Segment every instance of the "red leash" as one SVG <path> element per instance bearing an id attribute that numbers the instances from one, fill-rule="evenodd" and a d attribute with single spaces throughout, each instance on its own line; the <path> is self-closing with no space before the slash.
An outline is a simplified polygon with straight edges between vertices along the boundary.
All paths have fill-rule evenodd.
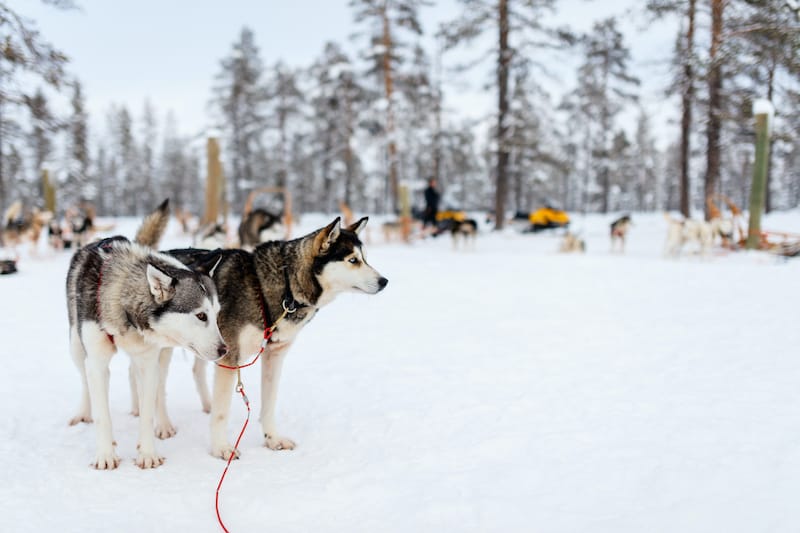
<path id="1" fill-rule="evenodd" d="M 231 462 L 236 455 L 240 441 L 244 433 L 249 422 L 250 414 L 251 410 L 249 400 L 244 391 L 241 380 L 237 386 L 237 390 L 241 395 L 247 410 L 247 417 L 235 443 L 233 453 L 232 451 L 220 479 L 216 490 L 215 505 L 216 515 L 219 523 L 225 533 L 229 533 L 222 520 L 219 509 L 219 493 Z"/>
<path id="2" fill-rule="evenodd" d="M 236 392 L 240 393 L 247 411 L 247 417 L 239 434 L 225 468 L 221 476 L 216 490 L 215 503 L 215 509 L 217 518 L 220 525 L 225 533 L 229 533 L 222 520 L 219 508 L 219 493 L 227 472 L 232 461 L 237 454 L 240 441 L 249 422 L 250 414 L 251 410 L 249 400 L 244 391 L 240 369 L 252 366 L 259 358 L 265 349 L 277 325 L 286 315 L 295 312 L 295 308 L 288 309 L 284 301 L 283 306 L 284 311 L 272 326 L 267 326 L 267 321 L 264 303 L 262 298 L 262 313 L 264 320 L 265 328 L 259 351 L 255 355 L 252 361 L 243 365 L 231 366 L 215 363 L 218 366 L 226 369 L 237 370 L 238 378 L 238 382 L 236 388 Z"/>

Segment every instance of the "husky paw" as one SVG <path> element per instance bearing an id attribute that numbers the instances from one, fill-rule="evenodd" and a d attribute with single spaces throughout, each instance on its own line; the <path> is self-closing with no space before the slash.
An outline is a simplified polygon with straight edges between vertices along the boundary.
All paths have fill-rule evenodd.
<path id="1" fill-rule="evenodd" d="M 137 408 L 132 408 L 131 412 L 129 413 L 134 417 L 138 417 L 139 415 L 139 409 Z"/>
<path id="2" fill-rule="evenodd" d="M 171 437 L 175 435 L 177 431 L 171 423 L 165 423 L 161 424 L 157 424 L 155 427 L 155 433 L 156 437 L 163 440 Z"/>
<path id="3" fill-rule="evenodd" d="M 71 418 L 69 422 L 69 426 L 73 426 L 79 423 L 92 423 L 93 421 L 90 415 L 85 413 L 81 413 Z"/>
<path id="4" fill-rule="evenodd" d="M 294 449 L 296 445 L 295 442 L 287 438 L 265 434 L 265 446 L 270 449 L 275 450 L 290 450 Z"/>
<path id="5" fill-rule="evenodd" d="M 91 466 L 98 470 L 111 470 L 115 469 L 119 466 L 120 462 L 120 458 L 112 452 L 108 453 L 97 453 L 95 461 Z"/>
<path id="6" fill-rule="evenodd" d="M 202 411 L 207 414 L 211 412 L 211 405 L 209 401 L 205 400 L 201 400 L 202 406 Z"/>
<path id="7" fill-rule="evenodd" d="M 222 445 L 212 447 L 211 453 L 214 457 L 218 457 L 224 460 L 228 460 L 232 454 L 234 459 L 239 459 L 241 453 L 233 447 L 228 444 L 224 444 Z"/>
<path id="8" fill-rule="evenodd" d="M 158 467 L 164 463 L 165 459 L 154 452 L 145 454 L 140 451 L 135 462 L 138 467 L 142 469 L 149 469 Z"/>

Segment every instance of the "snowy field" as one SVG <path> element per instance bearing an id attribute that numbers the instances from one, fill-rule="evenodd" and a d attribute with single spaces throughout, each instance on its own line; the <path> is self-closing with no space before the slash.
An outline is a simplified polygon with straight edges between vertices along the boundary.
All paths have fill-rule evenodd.
<path id="1" fill-rule="evenodd" d="M 574 225 L 589 241 L 586 255 L 558 255 L 556 235 L 480 234 L 476 251 L 453 251 L 449 239 L 429 239 L 410 246 L 381 243 L 379 221 L 373 221 L 367 260 L 391 281 L 378 296 L 344 295 L 323 309 L 298 339 L 286 363 L 278 404 L 278 430 L 299 443 L 295 451 L 273 452 L 263 447 L 256 412 L 222 489 L 222 515 L 230 531 L 347 532 L 795 532 L 800 530 L 800 313 L 800 259 L 784 261 L 763 253 L 719 253 L 668 260 L 661 257 L 666 225 L 660 214 L 635 216 L 626 255 L 610 254 L 606 228 L 612 217 L 576 217 Z M 170 372 L 167 401 L 178 435 L 156 445 L 168 461 L 159 469 L 142 471 L 134 465 L 138 421 L 131 416 L 126 354 L 116 355 L 111 366 L 111 409 L 121 466 L 115 471 L 93 471 L 94 426 L 66 426 L 78 405 L 80 380 L 68 352 L 68 329 L 63 287 L 69 256 L 42 252 L 39 258 L 22 257 L 17 275 L 0 277 L 1 431 L 0 531 L 219 532 L 214 512 L 214 491 L 225 463 L 208 455 L 208 422 L 193 386 L 190 355 L 177 350 Z M 767 217 L 766 228 L 800 232 L 800 211 Z M 244 421 L 244 405 L 234 398 L 229 432 L 232 441 Z M 258 406 L 258 368 L 244 370 L 245 387 Z M 163 246 L 187 246 L 190 241 L 171 224 Z M 305 216 L 299 231 L 314 229 L 327 219 Z M 116 229 L 132 237 L 137 220 L 122 220 Z"/>

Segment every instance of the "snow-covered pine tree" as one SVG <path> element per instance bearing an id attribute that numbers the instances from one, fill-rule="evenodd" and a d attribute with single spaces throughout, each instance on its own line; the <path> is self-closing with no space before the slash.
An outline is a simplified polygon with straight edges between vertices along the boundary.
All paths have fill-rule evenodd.
<path id="1" fill-rule="evenodd" d="M 256 155 L 263 133 L 267 126 L 265 116 L 268 94 L 262 78 L 264 69 L 253 31 L 244 26 L 229 55 L 221 60 L 221 71 L 217 74 L 211 103 L 216 115 L 216 122 L 225 135 L 225 154 L 229 163 L 227 173 L 232 195 L 231 200 L 234 211 L 240 212 L 244 201 L 244 189 L 251 188 L 257 180 L 265 178 L 254 173 Z"/>
<path id="2" fill-rule="evenodd" d="M 350 5 L 354 10 L 354 21 L 367 29 L 362 33 L 368 38 L 369 48 L 363 55 L 370 63 L 369 74 L 377 76 L 383 90 L 385 110 L 383 128 L 386 140 L 386 158 L 388 166 L 387 185 L 390 211 L 396 212 L 398 208 L 399 160 L 399 153 L 395 108 L 396 79 L 400 70 L 406 46 L 402 37 L 403 32 L 416 36 L 422 35 L 423 31 L 419 17 L 420 8 L 431 3 L 427 0 L 350 0 Z"/>
<path id="3" fill-rule="evenodd" d="M 495 85 L 498 99 L 495 134 L 495 197 L 494 208 L 496 229 L 502 229 L 506 216 L 506 201 L 508 194 L 508 171 L 510 156 L 508 143 L 509 83 L 513 70 L 519 67 L 530 66 L 542 67 L 537 54 L 543 49 L 558 49 L 574 41 L 571 34 L 566 28 L 557 28 L 546 26 L 544 15 L 554 11 L 557 0 L 458 0 L 462 7 L 462 14 L 454 22 L 441 26 L 446 49 L 472 42 L 486 33 L 495 32 L 497 45 L 489 51 L 495 59 L 496 80 Z"/>

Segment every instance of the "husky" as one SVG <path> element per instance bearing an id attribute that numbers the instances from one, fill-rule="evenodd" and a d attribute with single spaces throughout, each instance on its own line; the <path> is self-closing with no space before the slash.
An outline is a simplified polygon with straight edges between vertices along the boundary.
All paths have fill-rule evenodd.
<path id="1" fill-rule="evenodd" d="M 196 233 L 193 240 L 193 244 L 194 248 L 207 249 L 224 248 L 228 247 L 227 230 L 226 224 L 213 222 L 201 226 Z"/>
<path id="2" fill-rule="evenodd" d="M 399 220 L 390 220 L 392 221 L 387 221 L 382 224 L 381 228 L 384 238 L 384 242 L 389 243 L 389 242 L 398 241 L 402 239 L 402 222 Z"/>
<path id="3" fill-rule="evenodd" d="M 559 249 L 559 253 L 585 253 L 586 249 L 585 241 L 577 235 L 569 231 L 567 231 L 562 240 Z"/>
<path id="4" fill-rule="evenodd" d="M 275 422 L 275 410 L 279 377 L 288 350 L 300 331 L 322 307 L 331 302 L 339 293 L 352 291 L 375 294 L 387 287 L 388 280 L 367 263 L 359 235 L 369 219 L 363 218 L 347 228 L 341 228 L 338 216 L 332 223 L 303 237 L 288 241 L 273 241 L 261 244 L 251 252 L 239 249 L 209 251 L 193 249 L 173 250 L 166 252 L 192 268 L 206 268 L 210 264 L 218 264 L 212 277 L 219 292 L 221 309 L 219 321 L 220 329 L 230 348 L 223 364 L 233 367 L 247 363 L 252 355 L 259 351 L 266 330 L 286 309 L 289 313 L 278 323 L 261 357 L 261 424 L 266 446 L 273 450 L 287 450 L 295 448 L 295 442 L 279 434 Z M 238 453 L 228 441 L 226 434 L 228 415 L 237 372 L 219 366 L 215 368 L 213 395 L 210 399 L 205 379 L 205 363 L 197 359 L 195 363 L 194 374 L 204 411 L 211 413 L 211 455 L 226 459 Z M 159 403 L 158 413 L 166 416 L 166 409 Z M 169 425 L 169 419 L 162 419 L 158 424 Z M 158 401 L 163 403 L 164 395 L 158 394 Z"/>
<path id="5" fill-rule="evenodd" d="M 680 220 L 674 219 L 665 213 L 665 219 L 668 223 L 667 238 L 664 251 L 665 257 L 675 257 L 679 256 L 684 246 L 688 243 L 694 244 L 698 252 L 705 258 L 709 255 L 714 244 L 714 240 L 718 235 L 725 242 L 725 238 L 733 238 L 733 223 L 730 219 L 716 218 L 709 221 L 690 219 Z"/>
<path id="6" fill-rule="evenodd" d="M 620 253 L 624 253 L 625 249 L 625 240 L 628 232 L 633 223 L 630 215 L 623 215 L 623 216 L 613 221 L 610 225 L 611 252 L 614 252 L 616 243 L 619 242 L 619 249 Z"/>
<path id="7" fill-rule="evenodd" d="M 155 451 L 153 423 L 159 372 L 159 353 L 162 348 L 180 346 L 188 348 L 201 358 L 214 361 L 228 353 L 216 321 L 220 306 L 214 283 L 202 268 L 193 271 L 172 257 L 152 251 L 165 230 L 168 219 L 168 202 L 164 201 L 154 213 L 146 217 L 133 242 L 120 236 L 105 239 L 85 246 L 76 252 L 71 261 L 66 282 L 71 354 L 81 376 L 83 388 L 78 412 L 70 421 L 70 425 L 95 420 L 97 449 L 93 466 L 100 470 L 117 468 L 120 461 L 114 450 L 108 396 L 110 359 L 119 347 L 130 355 L 137 374 L 140 415 L 138 456 L 135 463 L 141 468 L 156 468 L 165 460 Z"/>
<path id="8" fill-rule="evenodd" d="M 53 217 L 53 214 L 49 211 L 42 211 L 35 207 L 31 210 L 25 209 L 21 201 L 16 201 L 10 205 L 4 213 L 2 231 L 2 243 L 7 247 L 14 249 L 23 242 L 28 242 L 34 252 L 41 234 L 44 229 Z"/>
<path id="9" fill-rule="evenodd" d="M 450 231 L 452 238 L 452 244 L 454 250 L 458 248 L 458 243 L 459 239 L 463 239 L 465 248 L 469 247 L 474 250 L 477 236 L 477 221 L 473 219 L 470 218 L 459 221 L 453 221 L 450 225 L 449 231 Z"/>
<path id="10" fill-rule="evenodd" d="M 258 208 L 249 212 L 243 217 L 238 229 L 240 248 L 251 251 L 259 244 L 272 240 L 282 239 L 285 234 L 285 229 L 281 221 L 280 216 L 273 214 L 262 208 Z"/>

